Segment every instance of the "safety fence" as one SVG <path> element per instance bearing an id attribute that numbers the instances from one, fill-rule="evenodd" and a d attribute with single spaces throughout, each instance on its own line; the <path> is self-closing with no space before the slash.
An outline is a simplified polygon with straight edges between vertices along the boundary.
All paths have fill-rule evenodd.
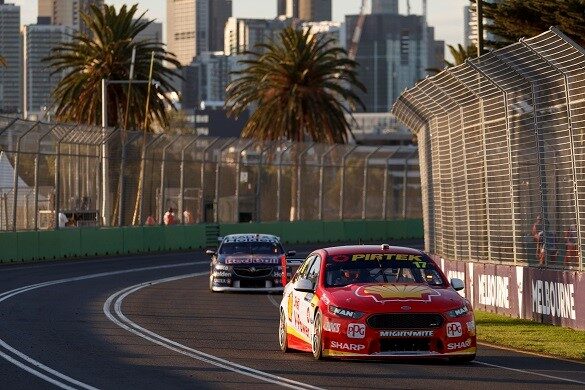
<path id="1" fill-rule="evenodd" d="M 391 220 L 422 217 L 417 146 L 367 146 L 280 142 L 256 142 L 248 139 L 130 132 L 102 127 L 58 125 L 0 117 L 0 231 L 45 230 L 68 226 L 99 226 L 103 227 L 161 225 L 166 221 L 180 224 L 285 221 Z M 173 211 L 172 222 L 164 217 L 171 207 Z"/>
<path id="2" fill-rule="evenodd" d="M 446 259 L 541 266 L 583 270 L 585 221 L 585 50 L 554 28 L 546 32 L 448 69 L 404 92 L 393 107 L 393 113 L 417 134 L 421 167 L 422 199 L 426 250 Z"/>

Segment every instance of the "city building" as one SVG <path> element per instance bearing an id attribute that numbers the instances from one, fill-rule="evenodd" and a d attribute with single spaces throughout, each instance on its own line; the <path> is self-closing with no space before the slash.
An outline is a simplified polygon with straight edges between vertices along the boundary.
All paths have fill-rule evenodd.
<path id="1" fill-rule="evenodd" d="M 444 42 L 434 40 L 434 29 L 427 26 L 425 16 L 411 15 L 385 14 L 367 14 L 358 48 L 356 60 L 360 65 L 358 69 L 359 78 L 365 85 L 367 89 L 367 94 L 358 90 L 358 94 L 366 106 L 366 112 L 388 112 L 403 90 L 412 86 L 427 75 L 427 69 L 437 68 L 441 70 L 444 66 Z M 346 15 L 346 21 L 347 31 L 353 31 L 359 15 Z M 351 40 L 349 32 L 346 39 Z"/>
<path id="2" fill-rule="evenodd" d="M 38 24 L 24 26 L 23 32 L 23 68 L 24 72 L 23 79 L 23 105 L 24 117 L 39 120 L 48 120 L 47 115 L 49 115 L 52 104 L 52 92 L 64 75 L 62 74 L 53 74 L 52 70 L 44 60 L 51 53 L 51 49 L 61 43 L 70 39 L 71 28 L 64 26 L 41 24 L 49 21 L 42 17 Z"/>
<path id="3" fill-rule="evenodd" d="M 18 113 L 21 109 L 21 77 L 22 73 L 21 58 L 20 16 L 20 7 L 13 4 L 5 3 L 5 0 L 0 0 L 0 54 L 4 59 L 7 64 L 6 67 L 0 66 L 0 113 Z"/>
<path id="4" fill-rule="evenodd" d="M 140 40 L 148 40 L 158 42 L 163 42 L 163 27 L 162 23 L 154 22 L 148 25 L 145 29 L 138 34 L 137 39 Z"/>
<path id="5" fill-rule="evenodd" d="M 82 29 L 82 24 L 81 13 L 88 13 L 92 5 L 101 6 L 104 4 L 104 0 L 38 0 L 38 16 L 42 18 L 50 18 L 50 24 L 64 26 L 71 28 L 78 31 Z"/>
<path id="6" fill-rule="evenodd" d="M 230 80 L 230 72 L 236 69 L 241 56 L 230 55 L 225 55 L 224 52 L 204 52 L 194 58 L 193 61 L 182 69 L 183 80 L 181 89 L 182 99 L 182 108 L 186 110 L 200 107 L 202 102 L 225 101 L 225 89 Z"/>
<path id="7" fill-rule="evenodd" d="M 328 21 L 323 21 L 319 22 L 303 22 L 300 27 L 305 31 L 310 29 L 312 35 L 324 35 L 330 38 L 335 39 L 336 45 L 338 45 L 345 48 L 347 42 L 345 25 L 344 23 Z"/>
<path id="8" fill-rule="evenodd" d="M 399 14 L 399 0 L 372 0 L 372 7 L 371 14 Z"/>
<path id="9" fill-rule="evenodd" d="M 276 38 L 281 30 L 292 24 L 293 19 L 282 16 L 275 19 L 242 19 L 230 17 L 226 23 L 224 37 L 224 51 L 226 55 L 240 54 L 247 50 L 253 50 L 256 44 L 263 43 Z"/>
<path id="10" fill-rule="evenodd" d="M 470 6 L 464 6 L 463 9 L 464 32 L 463 41 L 463 45 L 465 48 L 469 47 L 472 43 L 472 39 L 473 37 L 471 27 L 472 10 L 471 10 Z M 477 30 L 475 30 L 475 34 L 477 34 Z"/>
<path id="11" fill-rule="evenodd" d="M 223 50 L 224 34 L 224 28 L 227 20 L 232 14 L 232 0 L 167 0 L 167 38 L 168 50 L 176 55 L 182 65 L 189 65 L 193 58 L 203 52 Z"/>
<path id="12" fill-rule="evenodd" d="M 471 42 L 469 43 L 477 46 L 478 22 L 477 14 L 476 9 L 476 5 L 472 4 L 469 8 L 469 20 L 468 24 L 469 28 L 467 37 L 468 36 Z M 486 41 L 490 41 L 494 42 L 499 40 L 502 38 L 499 38 L 493 34 L 488 32 L 484 27 L 484 45 Z M 484 0 L 484 2 L 493 3 L 499 3 L 504 0 Z M 490 20 L 484 19 L 484 26 L 491 22 Z"/>
<path id="13" fill-rule="evenodd" d="M 353 120 L 348 117 L 351 127 L 351 131 L 356 143 L 372 145 L 378 144 L 391 145 L 405 145 L 412 144 L 413 140 L 413 135 L 411 131 L 399 122 L 395 116 L 389 112 L 383 112 L 379 113 L 354 113 Z"/>
<path id="14" fill-rule="evenodd" d="M 237 118 L 228 117 L 226 112 L 223 107 L 224 101 L 219 101 L 215 102 L 209 102 L 198 107 L 185 110 L 187 122 L 185 125 L 193 129 L 193 133 L 197 135 L 202 135 L 214 137 L 232 137 L 239 138 L 244 127 L 249 117 L 249 113 L 247 110 Z"/>
<path id="15" fill-rule="evenodd" d="M 332 0 L 277 0 L 277 12 L 279 16 L 285 16 L 288 18 L 298 18 L 305 21 L 330 21 L 332 18 Z"/>

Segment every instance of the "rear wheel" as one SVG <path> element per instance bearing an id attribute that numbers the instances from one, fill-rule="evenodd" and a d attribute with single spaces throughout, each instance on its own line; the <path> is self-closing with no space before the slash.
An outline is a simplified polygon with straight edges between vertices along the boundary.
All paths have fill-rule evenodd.
<path id="1" fill-rule="evenodd" d="M 214 281 L 213 272 L 213 266 L 210 267 L 209 284 L 209 289 L 212 293 L 213 291 L 213 279 Z"/>
<path id="2" fill-rule="evenodd" d="M 314 325 L 314 330 L 312 340 L 312 352 L 314 359 L 318 360 L 322 358 L 322 322 L 320 312 L 315 316 Z"/>
<path id="3" fill-rule="evenodd" d="M 449 362 L 455 364 L 459 364 L 468 363 L 476 359 L 476 354 L 471 354 L 473 355 L 468 355 L 452 357 L 449 358 Z"/>
<path id="4" fill-rule="evenodd" d="M 286 323 L 286 318 L 283 310 L 281 310 L 280 313 L 279 334 L 279 344 L 281 351 L 285 353 L 289 351 L 288 342 L 287 330 Z"/>

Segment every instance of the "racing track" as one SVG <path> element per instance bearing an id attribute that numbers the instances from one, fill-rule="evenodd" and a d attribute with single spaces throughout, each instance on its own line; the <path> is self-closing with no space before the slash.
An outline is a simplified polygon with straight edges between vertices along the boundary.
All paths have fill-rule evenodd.
<path id="1" fill-rule="evenodd" d="M 537 388 L 582 388 L 585 384 L 585 365 L 480 346 L 477 361 L 466 365 L 451 365 L 442 361 L 402 362 L 377 362 L 313 361 L 311 354 L 299 353 L 282 354 L 278 349 L 277 335 L 279 295 L 257 294 L 213 294 L 207 291 L 207 257 L 201 253 L 195 254 L 177 254 L 0 268 L 0 388 L 30 389 L 59 387 L 72 389 L 115 388 L 165 389 L 170 388 L 342 388 L 450 389 L 461 388 L 488 389 L 499 388 L 530 389 Z"/>

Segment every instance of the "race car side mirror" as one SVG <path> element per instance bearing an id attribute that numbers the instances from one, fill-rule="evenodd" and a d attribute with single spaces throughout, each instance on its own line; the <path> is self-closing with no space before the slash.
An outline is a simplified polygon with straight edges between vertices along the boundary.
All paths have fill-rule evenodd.
<path id="1" fill-rule="evenodd" d="M 312 293 L 314 292 L 314 288 L 313 284 L 310 280 L 302 278 L 295 283 L 294 289 L 297 291 L 302 292 Z"/>
<path id="2" fill-rule="evenodd" d="M 287 257 L 294 256 L 296 255 L 296 251 L 292 250 L 288 251 L 287 250 L 286 255 Z"/>
<path id="3" fill-rule="evenodd" d="M 207 249 L 205 253 L 210 256 L 212 256 L 216 255 L 216 252 L 212 250 Z"/>
<path id="4" fill-rule="evenodd" d="M 456 278 L 452 278 L 451 280 L 451 284 L 454 289 L 454 290 L 459 291 L 464 289 L 465 287 L 465 286 L 464 282 L 460 279 Z"/>

